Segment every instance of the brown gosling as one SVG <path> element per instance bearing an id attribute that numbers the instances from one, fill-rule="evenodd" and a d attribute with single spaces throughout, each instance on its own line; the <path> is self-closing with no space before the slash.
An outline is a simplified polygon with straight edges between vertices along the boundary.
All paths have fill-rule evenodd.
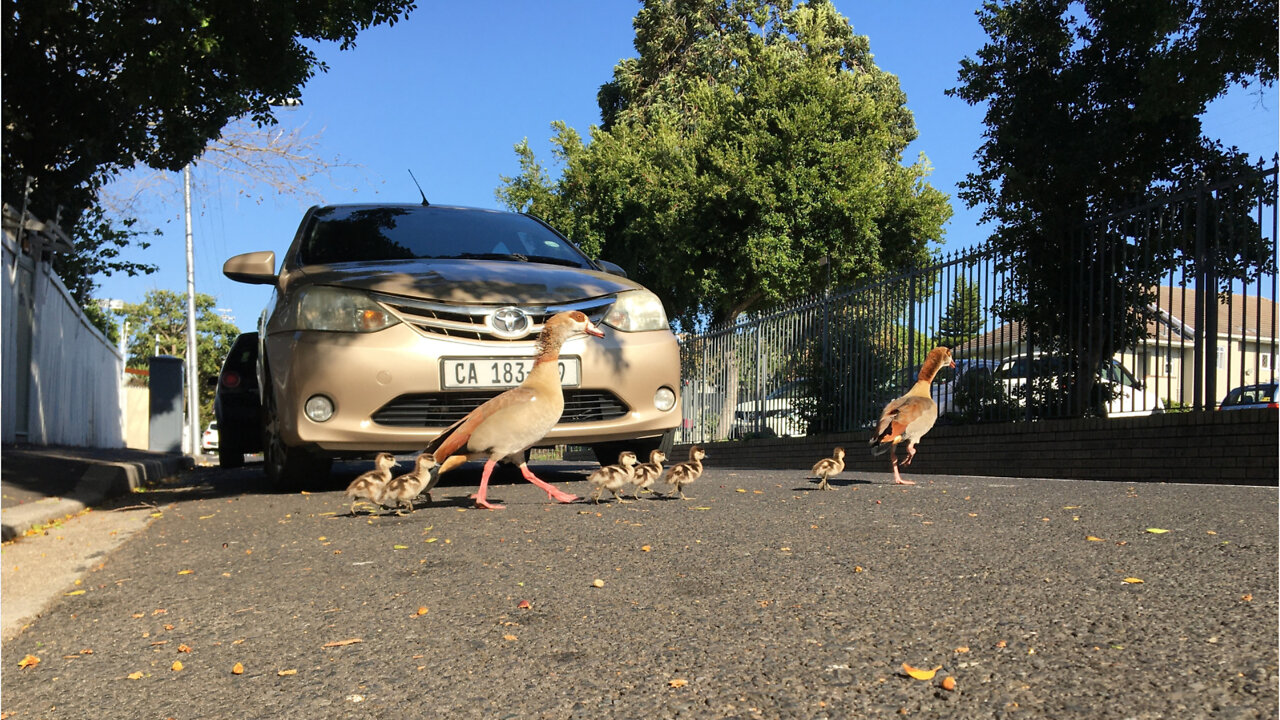
<path id="1" fill-rule="evenodd" d="M 689 500 L 684 494 L 682 488 L 696 481 L 703 472 L 702 460 L 707 456 L 705 452 L 698 444 L 690 447 L 688 461 L 672 466 L 667 472 L 664 482 L 673 489 L 672 493 L 679 493 L 682 499 Z"/>
<path id="2" fill-rule="evenodd" d="M 391 468 L 397 465 L 395 457 L 389 453 L 382 452 L 376 455 L 374 460 L 375 468 L 362 474 L 353 480 L 346 489 L 346 494 L 351 500 L 351 515 L 356 515 L 356 507 L 361 499 L 366 499 L 372 503 L 377 503 L 384 486 L 391 478 Z"/>
<path id="3" fill-rule="evenodd" d="M 844 462 L 845 450 L 841 447 L 835 447 L 832 457 L 820 460 L 811 469 L 811 476 L 819 478 L 818 490 L 830 490 L 831 488 L 827 480 L 843 471 L 845 466 Z"/>
<path id="4" fill-rule="evenodd" d="M 633 469 L 637 461 L 635 454 L 629 451 L 623 451 L 618 458 L 618 464 L 602 467 L 589 475 L 587 480 L 596 488 L 593 499 L 595 503 L 599 504 L 603 491 L 607 489 L 619 503 L 627 502 L 622 498 L 621 490 L 632 482 Z"/>
<path id="5" fill-rule="evenodd" d="M 424 452 L 416 457 L 414 471 L 393 478 L 386 483 L 377 502 L 385 507 L 394 503 L 396 515 L 403 515 L 402 506 L 406 506 L 411 514 L 414 510 L 413 500 L 426 489 L 431 480 L 436 463 L 431 454 Z M 431 502 L 429 490 L 426 499 Z"/>
<path id="6" fill-rule="evenodd" d="M 649 489 L 662 474 L 663 470 L 662 464 L 667 458 L 661 450 L 656 449 L 650 452 L 649 462 L 635 466 L 632 484 L 634 489 L 633 498 L 638 499 L 640 492 Z"/>

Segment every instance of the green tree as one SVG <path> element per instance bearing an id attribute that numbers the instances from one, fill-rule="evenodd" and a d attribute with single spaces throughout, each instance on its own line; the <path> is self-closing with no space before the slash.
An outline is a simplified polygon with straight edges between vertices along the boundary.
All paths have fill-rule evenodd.
<path id="1" fill-rule="evenodd" d="M 599 94 L 603 125 L 591 129 L 589 144 L 561 122 L 552 141 L 562 174 L 552 182 L 524 143 L 517 146 L 522 173 L 504 179 L 496 195 L 507 207 L 526 209 L 551 221 L 589 253 L 615 261 L 664 299 L 671 315 L 686 329 L 727 322 L 746 312 L 761 311 L 824 286 L 828 271 L 819 261 L 830 256 L 832 282 L 849 283 L 925 261 L 951 212 L 946 196 L 924 182 L 931 168 L 924 156 L 904 167 L 901 155 L 917 133 L 897 78 L 874 65 L 867 37 L 859 36 L 827 0 L 792 4 L 784 0 L 646 0 L 635 21 L 638 57 L 622 60 Z"/>
<path id="2" fill-rule="evenodd" d="M 314 53 L 317 41 L 339 42 L 342 50 L 352 46 L 359 31 L 380 24 L 394 24 L 414 8 L 413 0 L 288 0 L 244 3 L 237 0 L 197 0 L 159 3 L 140 0 L 86 0 L 78 2 L 47 2 L 43 0 L 6 0 L 3 27 L 3 201 L 20 208 L 27 175 L 35 179 L 29 207 L 36 216 L 51 220 L 59 211 L 70 226 L 93 204 L 103 183 L 118 172 L 139 165 L 176 171 L 199 155 L 232 119 L 247 117 L 261 125 L 274 123 L 273 103 L 300 96 L 302 87 L 316 72 L 328 69 Z"/>
<path id="3" fill-rule="evenodd" d="M 186 357 L 186 294 L 166 290 L 149 290 L 141 303 L 126 303 L 118 314 L 129 322 L 130 334 L 126 367 L 146 370 L 152 355 L 168 355 L 181 358 Z M 201 412 L 200 427 L 204 427 L 213 417 L 212 405 L 214 388 L 206 386 L 205 378 L 217 376 L 223 361 L 240 331 L 237 327 L 216 313 L 216 297 L 198 292 L 195 297 L 196 311 L 196 330 L 199 376 L 192 384 L 198 389 Z"/>
<path id="4" fill-rule="evenodd" d="M 982 311 L 981 300 L 977 284 L 960 275 L 956 279 L 945 313 L 940 320 L 938 329 L 933 344 L 954 348 L 979 335 L 985 322 Z"/>
<path id="5" fill-rule="evenodd" d="M 1072 413 L 1081 413 L 1095 404 L 1094 374 L 1104 360 L 1143 336 L 1163 267 L 1179 257 L 1192 257 L 1199 274 L 1210 264 L 1241 274 L 1259 271 L 1270 254 L 1226 244 L 1219 259 L 1193 254 L 1194 229 L 1176 218 L 1153 231 L 1122 229 L 1098 219 L 1130 204 L 1166 192 L 1193 189 L 1204 180 L 1250 172 L 1246 155 L 1203 136 L 1199 119 L 1208 103 L 1235 85 L 1274 84 L 1277 64 L 1277 3 L 1273 0 L 995 0 L 985 2 L 977 15 L 991 39 L 975 55 L 960 62 L 959 86 L 948 92 L 985 109 L 986 138 L 976 154 L 978 169 L 961 184 L 960 197 L 971 207 L 983 206 L 983 220 L 998 223 L 991 241 L 1007 259 L 1020 294 L 997 299 L 996 308 L 1005 319 L 1019 321 L 1038 347 L 1068 356 L 1075 379 L 1070 391 Z M 1259 239 L 1256 226 L 1244 215 L 1227 209 L 1215 222 Z"/>

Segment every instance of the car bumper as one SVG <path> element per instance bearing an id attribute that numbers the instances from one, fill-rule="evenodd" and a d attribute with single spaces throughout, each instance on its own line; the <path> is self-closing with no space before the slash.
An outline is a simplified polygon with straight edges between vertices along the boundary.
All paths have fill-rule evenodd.
<path id="1" fill-rule="evenodd" d="M 310 446 L 327 452 L 420 451 L 448 425 L 408 427 L 387 425 L 374 420 L 374 414 L 402 396 L 442 392 L 440 357 L 533 357 L 533 342 L 499 343 L 427 337 L 402 324 L 374 333 L 363 335 L 306 331 L 273 334 L 265 342 L 269 378 L 279 412 L 279 433 L 289 446 Z M 605 327 L 606 338 L 575 337 L 565 342 L 560 355 L 581 358 L 581 390 L 601 390 L 615 395 L 626 411 L 613 419 L 558 424 L 541 444 L 587 444 L 658 436 L 680 424 L 679 346 L 671 332 L 624 333 Z M 325 422 L 314 422 L 302 412 L 307 400 L 318 393 L 331 398 L 336 412 Z M 677 394 L 674 407 L 666 412 L 656 409 L 653 394 L 663 386 Z"/>

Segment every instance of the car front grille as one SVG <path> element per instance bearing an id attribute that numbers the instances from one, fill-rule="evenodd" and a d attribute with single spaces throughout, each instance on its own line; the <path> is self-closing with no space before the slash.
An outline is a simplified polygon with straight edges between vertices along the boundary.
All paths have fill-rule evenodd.
<path id="1" fill-rule="evenodd" d="M 419 393 L 400 395 L 373 413 L 372 420 L 379 425 L 398 427 L 448 427 L 484 402 L 499 394 L 502 390 L 484 391 Z M 578 423 L 604 421 L 626 416 L 628 407 L 613 392 L 598 390 L 564 389 L 565 406 L 560 423 Z"/>
<path id="2" fill-rule="evenodd" d="M 373 298 L 418 332 L 427 336 L 499 342 L 527 341 L 537 336 L 542 329 L 545 320 L 556 313 L 573 310 L 581 311 L 594 323 L 599 323 L 615 300 L 613 296 L 594 298 L 577 302 L 542 306 L 517 306 L 530 316 L 531 324 L 528 333 L 520 337 L 508 338 L 496 336 L 486 319 L 505 305 L 454 305 L 374 292 Z"/>

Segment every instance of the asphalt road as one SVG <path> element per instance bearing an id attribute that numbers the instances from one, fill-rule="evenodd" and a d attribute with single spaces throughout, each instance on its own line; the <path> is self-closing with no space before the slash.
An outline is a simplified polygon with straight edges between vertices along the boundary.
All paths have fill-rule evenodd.
<path id="1" fill-rule="evenodd" d="M 831 492 L 817 492 L 802 472 L 734 470 L 712 457 L 706 475 L 686 491 L 691 500 L 643 498 L 631 503 L 555 505 L 511 470 L 491 492 L 506 511 L 467 509 L 479 468 L 464 468 L 411 516 L 352 517 L 339 487 L 362 467 L 340 467 L 333 490 L 287 495 L 257 491 L 258 470 L 196 469 L 179 485 L 144 495 L 159 504 L 159 516 L 96 563 L 37 620 L 3 647 L 3 718 L 834 718 L 907 716 L 973 718 L 1275 718 L 1277 714 L 1277 489 L 919 476 L 916 488 L 892 487 L 886 474 L 837 477 Z M 534 471 L 582 496 L 588 465 L 541 463 Z M 907 676 L 902 664 L 938 671 L 929 681 Z M 40 663 L 20 670 L 27 653 Z"/>

